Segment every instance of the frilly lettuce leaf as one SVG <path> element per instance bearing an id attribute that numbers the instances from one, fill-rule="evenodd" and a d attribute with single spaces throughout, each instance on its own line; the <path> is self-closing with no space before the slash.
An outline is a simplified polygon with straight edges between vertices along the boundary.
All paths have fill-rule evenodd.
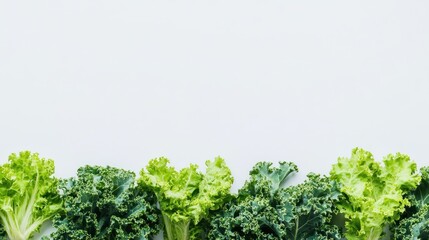
<path id="1" fill-rule="evenodd" d="M 9 239 L 20 240 L 25 240 L 30 238 L 35 231 L 39 230 L 42 224 L 53 217 L 56 213 L 62 209 L 62 202 L 58 193 L 58 179 L 53 177 L 54 171 L 54 161 L 49 159 L 39 158 L 38 154 L 27 151 L 23 151 L 18 154 L 10 154 L 9 161 L 0 167 L 0 220 Z"/>
<path id="2" fill-rule="evenodd" d="M 339 182 L 341 186 L 341 191 L 346 197 L 337 205 L 341 212 L 345 214 L 346 222 L 346 239 L 379 239 L 382 235 L 384 226 L 397 220 L 409 202 L 404 196 L 405 193 L 416 188 L 420 181 L 420 177 L 416 170 L 417 166 L 408 156 L 400 153 L 387 155 L 383 160 L 384 166 L 375 161 L 371 153 L 362 149 L 354 148 L 350 158 L 339 158 L 338 163 L 334 165 L 330 173 L 332 179 Z"/>
<path id="3" fill-rule="evenodd" d="M 230 190 L 233 180 L 230 169 L 226 165 L 223 159 L 218 157 L 213 161 L 206 161 L 206 174 L 199 173 L 197 165 L 192 164 L 187 168 L 177 171 L 172 167 L 169 166 L 169 159 L 161 157 L 150 161 L 145 170 L 143 169 L 140 174 L 139 184 L 154 191 L 158 199 L 161 211 L 164 219 L 166 238 L 172 240 L 181 240 L 190 239 L 192 228 L 208 215 L 210 210 L 215 210 L 221 207 L 230 197 Z"/>

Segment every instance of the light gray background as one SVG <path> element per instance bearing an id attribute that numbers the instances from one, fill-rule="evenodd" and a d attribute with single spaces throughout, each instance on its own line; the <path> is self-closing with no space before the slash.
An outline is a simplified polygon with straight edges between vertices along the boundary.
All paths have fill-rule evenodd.
<path id="1" fill-rule="evenodd" d="M 218 1 L 1 1 L 0 9 L 0 163 L 6 162 L 9 153 L 28 149 L 55 160 L 59 177 L 72 177 L 78 167 L 85 164 L 112 165 L 138 171 L 153 157 L 168 156 L 174 165 L 180 168 L 192 163 L 200 164 L 219 155 L 225 158 L 235 177 L 234 191 L 243 184 L 253 164 L 259 161 L 295 161 L 301 172 L 293 179 L 292 183 L 301 182 L 309 171 L 327 174 L 338 156 L 348 156 L 352 147 L 359 146 L 373 152 L 377 158 L 398 151 L 408 153 L 420 166 L 429 165 L 429 81 L 429 1 Z"/>

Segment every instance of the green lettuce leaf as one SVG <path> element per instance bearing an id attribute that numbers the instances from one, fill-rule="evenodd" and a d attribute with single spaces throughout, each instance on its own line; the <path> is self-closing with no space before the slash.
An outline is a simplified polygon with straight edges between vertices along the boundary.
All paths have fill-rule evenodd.
<path id="1" fill-rule="evenodd" d="M 354 148 L 350 158 L 339 158 L 337 164 L 333 165 L 332 169 L 330 173 L 332 179 L 339 182 L 341 186 L 341 191 L 345 197 L 337 206 L 345 216 L 346 220 L 346 239 L 366 239 L 371 240 L 380 239 L 383 233 L 384 226 L 393 222 L 399 218 L 401 214 L 409 204 L 408 200 L 404 198 L 404 194 L 416 188 L 420 181 L 420 177 L 416 171 L 417 165 L 406 155 L 398 153 L 394 155 L 390 154 L 383 159 L 384 166 L 375 161 L 371 153 L 362 149 Z"/>
<path id="2" fill-rule="evenodd" d="M 54 161 L 40 158 L 38 154 L 27 151 L 23 151 L 18 154 L 10 154 L 9 161 L 0 167 L 0 220 L 9 239 L 20 240 L 25 240 L 30 238 L 34 232 L 38 231 L 43 223 L 51 218 L 62 209 L 62 203 L 58 193 L 58 180 L 53 176 L 54 172 Z"/>
<path id="3" fill-rule="evenodd" d="M 206 161 L 206 174 L 199 173 L 197 165 L 192 164 L 187 168 L 177 171 L 172 167 L 169 166 L 169 159 L 161 157 L 150 161 L 145 170 L 141 169 L 139 183 L 144 187 L 153 190 L 156 194 L 164 220 L 165 230 L 165 238 L 171 240 L 183 240 L 190 239 L 193 229 L 203 219 L 209 214 L 209 211 L 219 209 L 230 196 L 230 190 L 233 180 L 230 169 L 226 165 L 223 159 L 218 157 L 213 161 Z"/>

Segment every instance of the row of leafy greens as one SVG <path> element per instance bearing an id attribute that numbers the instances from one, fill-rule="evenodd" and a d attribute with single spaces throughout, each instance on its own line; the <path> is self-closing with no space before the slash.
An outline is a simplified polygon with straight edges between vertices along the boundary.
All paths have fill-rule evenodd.
<path id="1" fill-rule="evenodd" d="M 0 239 L 24 240 L 31 239 L 45 221 L 51 220 L 56 230 L 50 235 L 42 238 L 55 240 L 94 239 L 108 240 L 119 239 L 152 239 L 163 227 L 165 240 L 211 239 L 315 239 L 359 239 L 372 240 L 384 238 L 384 230 L 390 228 L 393 239 L 429 239 L 429 167 L 423 167 L 418 173 L 416 164 L 405 154 L 390 154 L 383 158 L 383 164 L 376 161 L 371 153 L 362 149 L 354 148 L 350 158 L 339 158 L 337 163 L 333 165 L 329 177 L 311 173 L 303 183 L 293 186 L 283 187 L 298 168 L 293 162 L 280 162 L 278 166 L 265 162 L 258 162 L 250 172 L 249 178 L 236 195 L 230 192 L 233 181 L 232 173 L 222 158 L 206 161 L 205 173 L 200 172 L 197 165 L 193 164 L 178 171 L 170 165 L 169 160 L 163 157 L 152 159 L 138 177 L 131 171 L 107 166 L 84 166 L 78 169 L 76 177 L 60 180 L 54 177 L 54 160 L 41 158 L 38 154 L 25 151 L 10 155 L 8 162 L 0 166 Z M 345 227 L 338 223 L 345 218 Z"/>

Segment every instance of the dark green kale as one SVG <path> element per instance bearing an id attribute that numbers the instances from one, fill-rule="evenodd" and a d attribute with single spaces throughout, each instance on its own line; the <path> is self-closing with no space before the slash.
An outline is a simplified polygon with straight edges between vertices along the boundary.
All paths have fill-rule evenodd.
<path id="1" fill-rule="evenodd" d="M 101 240 L 128 239 L 149 239 L 150 236 L 156 234 L 160 229 L 160 213 L 156 206 L 156 199 L 154 193 L 148 190 L 137 186 L 134 173 L 126 170 L 111 167 L 91 166 L 86 166 L 78 169 L 77 177 L 62 181 L 60 185 L 61 195 L 64 201 L 64 211 L 54 218 L 53 225 L 57 230 L 50 236 L 56 240 L 93 239 Z"/>
<path id="2" fill-rule="evenodd" d="M 421 175 L 421 181 L 419 186 L 411 194 L 407 195 L 410 202 L 410 206 L 406 208 L 406 211 L 402 214 L 401 219 L 398 224 L 394 229 L 394 239 L 411 239 L 415 240 L 420 239 L 429 239 L 429 167 L 424 167 L 420 169 Z"/>
<path id="3" fill-rule="evenodd" d="M 234 200 L 228 203 L 211 218 L 208 239 L 228 239 L 313 239 L 342 239 L 339 229 L 331 223 L 332 216 L 337 213 L 335 206 L 340 197 L 340 193 L 335 182 L 315 174 L 310 174 L 305 182 L 296 186 L 281 188 L 282 184 L 290 174 L 297 171 L 296 165 L 292 163 L 282 162 L 278 168 L 271 167 L 271 163 L 262 162 L 255 165 L 250 174 L 250 180 L 246 182 L 243 188 L 239 190 L 238 194 Z"/>

